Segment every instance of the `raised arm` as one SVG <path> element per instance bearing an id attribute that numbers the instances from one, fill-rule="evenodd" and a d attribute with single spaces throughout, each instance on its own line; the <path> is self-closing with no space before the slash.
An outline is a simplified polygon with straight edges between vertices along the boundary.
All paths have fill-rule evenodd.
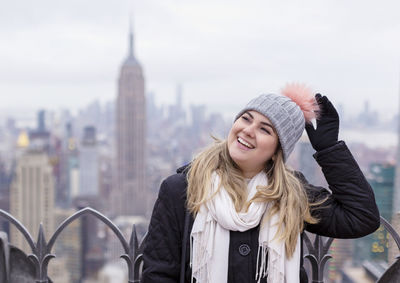
<path id="1" fill-rule="evenodd" d="M 308 183 L 302 175 L 300 177 L 307 191 L 310 200 L 315 201 L 327 198 L 325 202 L 311 210 L 312 214 L 321 220 L 317 224 L 310 224 L 306 225 L 306 230 L 310 232 L 325 236 L 337 238 L 354 238 L 364 236 L 373 232 L 379 227 L 380 223 L 379 212 L 375 202 L 375 198 L 371 188 L 344 142 L 338 142 L 337 144 L 316 154 L 315 157 L 321 167 L 332 193 L 321 187 L 316 187 Z"/>
<path id="2" fill-rule="evenodd" d="M 373 232 L 379 227 L 380 219 L 373 192 L 370 186 L 355 160 L 344 142 L 338 142 L 339 122 L 339 117 L 337 112 L 332 104 L 327 97 L 316 94 L 316 100 L 320 108 L 320 114 L 317 120 L 317 126 L 315 130 L 311 124 L 305 126 L 312 146 L 318 152 L 313 156 L 321 167 L 332 194 L 322 188 L 313 186 L 307 183 L 303 175 L 301 178 L 311 201 L 320 200 L 327 196 L 327 200 L 313 210 L 313 214 L 320 219 L 319 224 L 309 225 L 306 226 L 306 230 L 320 235 L 338 238 L 351 238 L 360 237 Z"/>

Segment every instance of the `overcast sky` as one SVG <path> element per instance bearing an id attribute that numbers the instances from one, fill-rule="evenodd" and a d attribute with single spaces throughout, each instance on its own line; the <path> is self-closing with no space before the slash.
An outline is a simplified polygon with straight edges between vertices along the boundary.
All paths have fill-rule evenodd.
<path id="1" fill-rule="evenodd" d="M 177 83 L 182 83 L 185 105 L 205 103 L 212 109 L 219 109 L 224 112 L 235 112 L 250 98 L 264 92 L 277 92 L 287 82 L 304 82 L 316 91 L 327 95 L 337 105 L 343 102 L 345 113 L 356 113 L 362 109 L 366 100 L 383 115 L 393 115 L 398 110 L 400 35 L 400 1 L 307 0 L 303 1 L 165 0 L 130 1 L 126 0 L 72 0 L 66 1 L 44 0 L 15 0 L 1 2 L 0 17 L 0 108 L 6 114 L 6 108 L 18 113 L 31 109 L 41 108 L 52 109 L 68 108 L 75 110 L 96 99 L 107 101 L 116 97 L 116 82 L 120 66 L 128 51 L 129 17 L 133 14 L 135 42 L 135 54 L 143 67 L 146 80 L 146 91 L 154 92 L 158 103 L 173 102 Z"/>

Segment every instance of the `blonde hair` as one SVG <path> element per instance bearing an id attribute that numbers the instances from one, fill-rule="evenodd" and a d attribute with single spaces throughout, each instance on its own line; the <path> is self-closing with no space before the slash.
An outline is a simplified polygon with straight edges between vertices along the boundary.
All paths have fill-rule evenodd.
<path id="1" fill-rule="evenodd" d="M 273 204 L 267 216 L 267 218 L 278 212 L 279 217 L 279 225 L 277 235 L 279 240 L 285 241 L 286 254 L 289 258 L 293 255 L 296 245 L 298 236 L 304 228 L 304 222 L 313 224 L 319 221 L 310 214 L 310 207 L 323 202 L 321 201 L 315 204 L 309 203 L 306 193 L 301 183 L 291 170 L 286 167 L 283 158 L 283 151 L 279 148 L 276 153 L 274 161 L 270 160 L 267 162 L 265 170 L 268 176 L 268 185 L 263 187 L 261 186 L 257 188 L 257 192 L 251 200 L 247 202 L 247 190 L 242 189 L 247 186 L 241 171 L 229 155 L 227 141 L 215 139 L 215 143 L 204 150 L 194 159 L 190 166 L 187 177 L 188 182 L 187 199 L 187 206 L 190 212 L 195 215 L 199 212 L 201 205 L 205 203 L 210 197 L 209 192 L 212 174 L 215 170 L 219 175 L 221 180 L 220 187 L 223 186 L 231 198 L 235 207 L 236 211 L 246 211 L 252 202 L 272 202 Z"/>

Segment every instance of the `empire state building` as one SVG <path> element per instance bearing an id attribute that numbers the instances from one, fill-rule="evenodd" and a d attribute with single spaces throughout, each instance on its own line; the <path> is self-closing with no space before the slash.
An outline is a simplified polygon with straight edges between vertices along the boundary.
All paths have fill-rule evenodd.
<path id="1" fill-rule="evenodd" d="M 112 209 L 116 215 L 145 215 L 146 211 L 145 172 L 146 165 L 145 160 L 146 145 L 145 138 L 146 121 L 145 104 L 145 85 L 142 67 L 134 55 L 134 40 L 132 31 L 129 32 L 129 50 L 128 55 L 121 66 L 118 81 L 118 96 L 116 102 L 116 165 L 115 180 L 113 194 L 113 205 Z"/>

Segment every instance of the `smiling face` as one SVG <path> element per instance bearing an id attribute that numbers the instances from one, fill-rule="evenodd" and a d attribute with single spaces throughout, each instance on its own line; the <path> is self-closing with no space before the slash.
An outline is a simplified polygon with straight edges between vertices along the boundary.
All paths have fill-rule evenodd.
<path id="1" fill-rule="evenodd" d="M 228 147 L 229 153 L 234 162 L 238 165 L 246 178 L 251 178 L 261 171 L 276 152 L 279 142 L 278 137 L 269 119 L 263 115 L 255 111 L 246 111 L 236 120 L 231 129 L 228 136 Z"/>

